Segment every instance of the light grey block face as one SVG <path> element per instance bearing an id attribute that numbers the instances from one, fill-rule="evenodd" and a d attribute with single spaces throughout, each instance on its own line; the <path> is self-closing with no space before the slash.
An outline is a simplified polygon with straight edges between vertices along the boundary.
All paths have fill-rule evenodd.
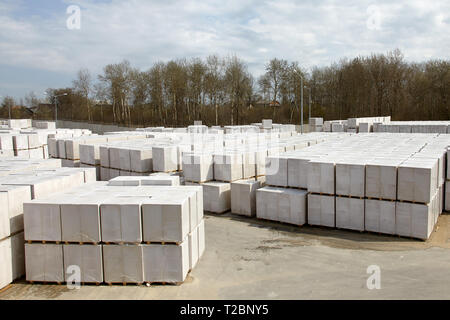
<path id="1" fill-rule="evenodd" d="M 62 159 L 66 159 L 67 158 L 66 153 L 65 144 L 65 140 L 57 140 L 58 157 Z"/>
<path id="2" fill-rule="evenodd" d="M 125 198 L 123 203 L 102 204 L 100 207 L 101 215 L 101 224 L 102 242 L 114 242 L 118 243 L 122 242 L 135 243 L 142 241 L 141 214 L 141 206 L 139 203 L 127 204 Z"/>
<path id="3" fill-rule="evenodd" d="M 358 197 L 365 197 L 365 164 L 358 164 L 336 163 L 336 195 L 342 195 Z"/>
<path id="4" fill-rule="evenodd" d="M 183 170 L 184 176 L 187 181 L 199 182 L 203 182 L 213 180 L 214 176 L 214 167 L 213 156 L 210 154 L 201 154 L 187 153 L 183 153 L 183 159 L 182 157 L 183 166 Z"/>
<path id="5" fill-rule="evenodd" d="M 288 187 L 295 187 L 304 189 L 308 189 L 308 178 L 309 166 L 308 164 L 310 160 L 308 159 L 304 159 L 288 158 Z"/>
<path id="6" fill-rule="evenodd" d="M 445 211 L 450 212 L 450 181 L 446 181 L 445 184 Z"/>
<path id="7" fill-rule="evenodd" d="M 178 170 L 178 152 L 176 146 L 172 146 L 156 147 L 156 146 L 152 148 L 153 166 L 153 171 L 166 172 L 174 171 Z"/>
<path id="8" fill-rule="evenodd" d="M 231 209 L 231 184 L 224 182 L 211 182 L 203 184 L 203 200 L 204 210 L 215 213 L 223 213 Z"/>
<path id="9" fill-rule="evenodd" d="M 285 187 L 288 186 L 288 159 L 281 157 L 268 157 L 266 163 L 265 172 L 266 170 L 266 184 L 273 186 Z"/>
<path id="10" fill-rule="evenodd" d="M 142 249 L 143 253 L 144 269 L 144 282 L 183 282 L 187 275 L 189 268 L 189 250 L 187 241 L 179 245 L 143 245 Z"/>
<path id="11" fill-rule="evenodd" d="M 8 285 L 13 281 L 12 268 L 12 257 L 11 244 L 11 240 L 12 239 L 8 238 L 0 241 L 0 261 L 3 263 L 0 263 L 0 289 Z"/>
<path id="12" fill-rule="evenodd" d="M 189 233 L 188 238 L 189 258 L 189 270 L 192 270 L 196 265 L 199 259 L 199 245 L 198 232 L 196 228 L 193 232 Z"/>
<path id="13" fill-rule="evenodd" d="M 370 197 L 391 200 L 396 200 L 397 182 L 397 166 L 394 164 L 384 164 L 381 163 L 377 164 L 366 164 L 366 197 Z"/>
<path id="14" fill-rule="evenodd" d="M 401 200 L 425 203 L 429 203 L 434 195 L 436 191 L 438 183 L 438 160 L 426 159 L 416 161 L 407 161 L 398 167 L 398 199 Z"/>
<path id="15" fill-rule="evenodd" d="M 308 224 L 313 225 L 320 225 L 324 226 L 335 227 L 335 197 L 331 196 L 308 194 Z"/>
<path id="16" fill-rule="evenodd" d="M 100 228 L 99 204 L 80 204 L 65 204 L 61 205 L 61 222 L 62 240 L 70 242 L 78 242 L 97 243 L 101 241 Z"/>
<path id="17" fill-rule="evenodd" d="M 388 201 L 371 199 L 365 199 L 365 231 L 377 232 L 387 234 L 396 234 L 396 202 L 392 201 Z"/>
<path id="18" fill-rule="evenodd" d="M 264 187 L 256 191 L 257 210 L 256 214 L 258 218 L 288 223 L 298 225 L 303 225 L 306 221 L 306 200 L 307 192 L 302 190 L 295 190 L 271 187 Z"/>
<path id="19" fill-rule="evenodd" d="M 335 163 L 319 160 L 312 160 L 309 162 L 308 181 L 308 191 L 311 192 L 334 194 L 335 192 Z"/>
<path id="20" fill-rule="evenodd" d="M 130 153 L 131 171 L 138 172 L 151 172 L 153 169 L 152 150 L 150 149 L 144 149 L 134 150 L 132 149 L 129 151 Z"/>
<path id="21" fill-rule="evenodd" d="M 364 223 L 365 219 L 364 214 L 364 199 L 360 199 L 343 197 L 336 197 L 336 227 L 340 228 L 360 231 L 364 231 Z"/>
<path id="22" fill-rule="evenodd" d="M 104 245 L 103 248 L 104 276 L 104 281 L 108 283 L 143 283 L 143 270 L 142 249 L 142 245 Z"/>
<path id="23" fill-rule="evenodd" d="M 63 250 L 62 245 L 58 244 L 39 244 L 35 243 L 31 244 L 25 243 L 25 250 L 26 280 L 31 281 L 64 282 Z"/>
<path id="24" fill-rule="evenodd" d="M 109 148 L 106 146 L 101 146 L 99 147 L 100 159 L 100 165 L 105 168 L 109 168 L 110 166 Z"/>
<path id="25" fill-rule="evenodd" d="M 57 204 L 47 203 L 32 202 L 28 203 L 24 203 L 24 218 L 25 240 L 36 241 L 61 241 L 61 223 L 60 206 Z"/>
<path id="26" fill-rule="evenodd" d="M 234 153 L 232 154 L 227 154 L 215 155 L 213 156 L 214 164 L 214 179 L 216 180 L 228 182 L 235 181 L 243 178 L 243 158 L 242 154 L 238 153 Z"/>
<path id="27" fill-rule="evenodd" d="M 143 237 L 145 242 L 174 242 L 178 243 L 184 241 L 189 232 L 189 206 L 188 199 L 177 203 L 172 203 L 168 202 L 164 203 L 142 203 L 143 229 Z"/>
<path id="28" fill-rule="evenodd" d="M 418 204 L 401 202 L 397 202 L 396 209 L 396 229 L 398 235 L 411 237 L 421 239 L 427 239 L 430 235 L 433 229 L 434 223 L 433 224 L 434 217 L 430 205 Z"/>
<path id="29" fill-rule="evenodd" d="M 75 245 L 71 244 L 69 245 L 63 245 L 64 265 L 65 279 L 67 282 L 76 274 L 73 272 L 79 268 L 80 274 L 80 282 L 93 283 L 99 283 L 103 282 L 103 268 L 102 245 Z M 71 279 L 75 282 L 77 279 Z"/>
<path id="30" fill-rule="evenodd" d="M 250 180 L 240 180 L 235 182 L 231 183 L 231 209 L 232 213 L 239 214 L 247 216 L 256 216 L 256 190 L 261 187 L 260 181 Z"/>

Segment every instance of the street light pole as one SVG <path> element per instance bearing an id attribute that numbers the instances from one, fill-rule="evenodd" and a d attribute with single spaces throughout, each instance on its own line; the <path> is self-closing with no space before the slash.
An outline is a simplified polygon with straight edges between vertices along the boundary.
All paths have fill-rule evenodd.
<path id="1" fill-rule="evenodd" d="M 303 130 L 303 78 L 304 77 L 300 76 L 301 80 L 301 133 L 302 135 L 304 131 Z"/>

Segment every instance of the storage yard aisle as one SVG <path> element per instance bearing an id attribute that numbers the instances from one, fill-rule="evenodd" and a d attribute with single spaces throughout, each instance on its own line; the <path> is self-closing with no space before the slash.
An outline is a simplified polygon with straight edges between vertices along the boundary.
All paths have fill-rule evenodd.
<path id="1" fill-rule="evenodd" d="M 0 299 L 275 299 L 450 299 L 450 215 L 441 214 L 436 228 L 427 242 L 396 237 L 305 226 L 300 228 L 227 214 L 220 216 L 206 215 L 206 250 L 201 262 L 189 275 L 183 285 L 129 286 L 86 285 L 78 289 L 69 290 L 65 285 L 30 285 L 21 279 L 0 293 Z M 369 276 L 366 272 L 369 265 L 378 265 L 381 269 L 381 290 L 367 290 L 366 282 Z"/>

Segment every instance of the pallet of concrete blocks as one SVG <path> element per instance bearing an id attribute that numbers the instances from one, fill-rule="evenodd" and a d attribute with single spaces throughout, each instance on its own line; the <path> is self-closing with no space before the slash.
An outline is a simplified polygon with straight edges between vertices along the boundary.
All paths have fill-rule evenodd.
<path id="1" fill-rule="evenodd" d="M 365 180 L 366 176 L 365 167 L 365 161 L 356 159 L 349 159 L 347 160 L 339 160 L 336 162 L 335 171 L 336 195 L 345 196 L 364 198 L 365 196 Z"/>
<path id="2" fill-rule="evenodd" d="M 2 157 L 14 157 L 14 151 L 13 144 L 12 135 L 6 134 L 0 134 L 0 148 Z"/>
<path id="3" fill-rule="evenodd" d="M 120 176 L 109 180 L 108 185 L 115 186 L 143 186 L 147 185 L 176 186 L 180 186 L 180 177 L 175 175 L 171 175 L 167 174 L 168 175 L 161 175 L 139 176 Z"/>
<path id="4" fill-rule="evenodd" d="M 44 244 L 42 243 L 25 243 L 25 258 L 26 280 L 32 282 L 51 282 L 60 283 L 64 282 L 64 271 L 63 248 L 63 244 L 49 243 Z"/>
<path id="5" fill-rule="evenodd" d="M 436 194 L 438 187 L 438 159 L 424 158 L 410 158 L 398 166 L 398 178 L 397 199 L 401 201 L 410 201 L 416 203 L 429 203 Z"/>
<path id="6" fill-rule="evenodd" d="M 256 214 L 257 218 L 262 219 L 276 221 L 296 225 L 302 225 L 306 223 L 307 205 L 307 192 L 303 190 L 273 187 L 265 187 L 257 190 L 256 193 Z"/>
<path id="7" fill-rule="evenodd" d="M 335 219 L 336 227 L 339 228 L 352 230 L 363 231 L 365 230 L 365 203 L 364 199 L 360 198 L 343 197 L 337 196 L 335 200 Z"/>
<path id="8" fill-rule="evenodd" d="M 31 190 L 29 186 L 0 185 L 0 239 L 3 239 L 19 232 L 23 231 L 23 203 L 27 202 L 31 200 Z"/>
<path id="9" fill-rule="evenodd" d="M 25 268 L 24 259 L 25 255 L 24 250 L 24 238 L 23 232 L 19 232 L 8 237 L 0 240 L 0 289 L 5 287 L 15 280 L 21 278 L 25 273 Z"/>
<path id="10" fill-rule="evenodd" d="M 267 157 L 265 168 L 266 180 L 266 184 L 271 186 L 288 187 L 288 163 L 289 155 L 287 154 L 272 156 Z"/>
<path id="11" fill-rule="evenodd" d="M 366 231 L 387 234 L 393 235 L 396 234 L 396 202 L 392 201 L 373 199 L 365 199 L 365 225 L 364 227 Z"/>
<path id="12" fill-rule="evenodd" d="M 209 182 L 203 183 L 201 185 L 203 188 L 203 200 L 204 210 L 209 212 L 222 214 L 226 212 L 231 209 L 231 183 L 228 182 L 213 181 Z"/>
<path id="13" fill-rule="evenodd" d="M 225 152 L 227 153 L 215 154 L 213 155 L 214 165 L 214 179 L 219 181 L 230 182 L 242 179 L 243 177 L 243 154 L 240 152 Z"/>
<path id="14" fill-rule="evenodd" d="M 183 164 L 183 172 L 185 180 L 188 181 L 201 183 L 213 180 L 214 178 L 214 163 L 212 154 L 208 153 L 197 153 L 183 152 L 182 160 Z"/>
<path id="15" fill-rule="evenodd" d="M 310 118 L 309 121 L 310 128 L 310 132 L 321 132 L 323 127 L 323 118 Z"/>
<path id="16" fill-rule="evenodd" d="M 387 159 L 375 159 L 367 161 L 366 166 L 366 174 L 365 195 L 369 198 L 389 200 L 397 200 L 397 167 L 404 161 L 397 159 Z"/>
<path id="17" fill-rule="evenodd" d="M 154 146 L 152 149 L 153 167 L 153 171 L 162 172 L 171 172 L 179 170 L 179 149 L 177 145 L 168 145 L 164 146 Z"/>
<path id="18" fill-rule="evenodd" d="M 261 182 L 253 179 L 248 179 L 246 180 L 239 180 L 231 183 L 231 212 L 236 214 L 243 215 L 251 217 L 256 215 L 256 190 L 262 187 Z"/>
<path id="19" fill-rule="evenodd" d="M 335 196 L 314 194 L 309 193 L 308 196 L 308 224 L 313 225 L 332 227 L 336 226 L 335 206 L 336 202 L 335 200 Z"/>
<path id="20" fill-rule="evenodd" d="M 335 193 L 335 161 L 326 158 L 322 159 L 312 159 L 308 164 L 309 168 L 308 175 L 308 192 L 332 195 L 336 194 Z"/>
<path id="21" fill-rule="evenodd" d="M 429 238 L 433 230 L 440 212 L 439 213 L 440 191 L 435 194 L 429 203 L 425 204 L 406 202 L 397 202 L 396 205 L 395 223 L 396 229 L 396 234 L 402 236 L 425 240 Z"/>

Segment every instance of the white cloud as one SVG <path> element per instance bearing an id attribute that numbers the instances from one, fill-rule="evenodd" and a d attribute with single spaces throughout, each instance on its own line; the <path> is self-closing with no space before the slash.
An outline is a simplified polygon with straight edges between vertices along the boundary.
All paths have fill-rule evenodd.
<path id="1" fill-rule="evenodd" d="M 213 53 L 223 55 L 236 54 L 249 63 L 251 72 L 257 75 L 263 72 L 264 64 L 273 57 L 299 61 L 304 67 L 329 64 L 345 56 L 350 57 L 401 48 L 407 59 L 421 61 L 428 58 L 450 58 L 450 28 L 449 19 L 450 5 L 448 1 L 404 1 L 393 3 L 386 1 L 299 1 L 291 0 L 261 1 L 253 0 L 211 1 L 177 0 L 161 1 L 157 0 L 105 1 L 81 0 L 64 2 L 66 6 L 77 3 L 81 8 L 81 30 L 67 30 L 66 25 L 67 16 L 65 9 L 51 12 L 45 16 L 21 14 L 26 3 L 7 1 L 0 3 L 0 60 L 3 64 L 73 74 L 81 67 L 87 67 L 98 74 L 105 64 L 127 59 L 135 66 L 146 68 L 156 61 L 198 56 L 203 57 Z M 380 16 L 380 28 L 367 28 L 368 9 L 371 5 L 378 8 Z"/>

